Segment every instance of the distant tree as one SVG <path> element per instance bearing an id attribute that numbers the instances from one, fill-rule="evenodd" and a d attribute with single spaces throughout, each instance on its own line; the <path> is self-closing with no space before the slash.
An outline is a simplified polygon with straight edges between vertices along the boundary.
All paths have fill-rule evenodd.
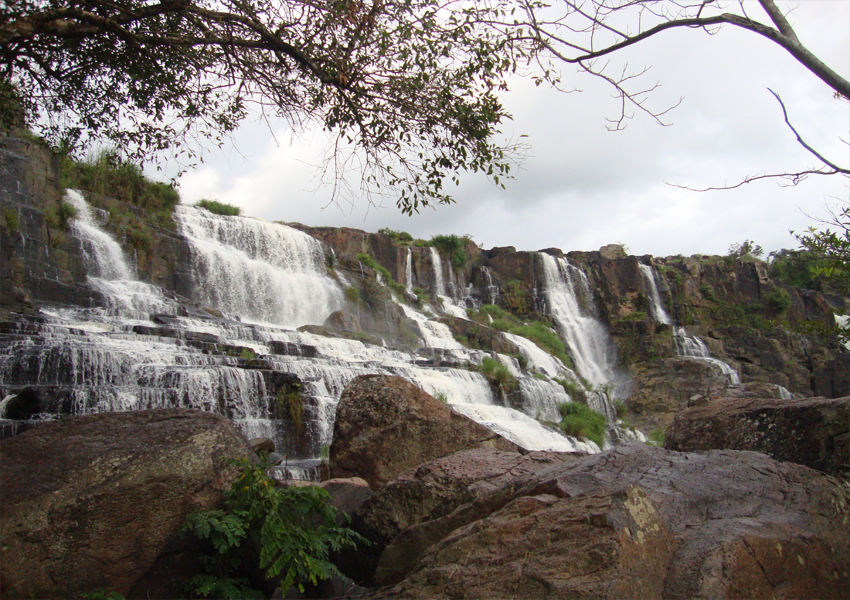
<path id="1" fill-rule="evenodd" d="M 351 170 L 362 174 L 362 187 L 368 194 L 393 188 L 400 208 L 408 213 L 426 205 L 452 201 L 442 186 L 446 179 L 456 180 L 460 170 L 482 171 L 497 183 L 509 173 L 513 147 L 493 142 L 500 124 L 508 117 L 498 97 L 524 52 L 518 42 L 483 26 L 499 8 L 499 0 L 465 3 L 437 0 L 9 0 L 0 5 L 0 103 L 0 117 L 6 125 L 26 123 L 52 143 L 81 151 L 93 143 L 114 143 L 135 161 L 170 152 L 194 158 L 203 139 L 221 143 L 254 109 L 264 118 L 282 118 L 297 132 L 314 123 L 333 133 L 324 173 L 340 176 Z M 16 97 L 20 110 L 9 105 Z"/>
<path id="2" fill-rule="evenodd" d="M 832 210 L 827 218 L 819 221 L 826 229 L 812 226 L 804 233 L 794 235 L 805 250 L 819 257 L 817 264 L 811 266 L 811 273 L 816 277 L 826 282 L 830 289 L 844 295 L 850 295 L 850 202 L 846 202 L 842 208 Z"/>
<path id="3" fill-rule="evenodd" d="M 760 260 L 762 255 L 764 254 L 763 248 L 750 240 L 746 240 L 741 243 L 735 243 L 731 245 L 728 252 L 728 256 L 733 259 L 751 261 Z"/>
<path id="4" fill-rule="evenodd" d="M 638 111 L 666 126 L 665 115 L 676 106 L 653 107 L 648 100 L 661 83 L 647 83 L 644 76 L 650 67 L 632 69 L 628 64 L 620 70 L 611 59 L 616 55 L 626 54 L 631 47 L 675 29 L 700 30 L 712 36 L 723 26 L 735 27 L 760 36 L 781 47 L 832 90 L 843 101 L 850 101 L 850 81 L 836 72 L 804 46 L 783 12 L 773 0 L 758 0 L 759 16 L 752 10 L 754 3 L 747 4 L 740 0 L 517 0 L 517 10 L 491 25 L 519 41 L 534 41 L 540 51 L 535 55 L 542 69 L 538 82 L 547 81 L 560 88 L 559 63 L 575 64 L 579 71 L 600 78 L 612 87 L 620 101 L 619 113 L 610 120 L 610 129 L 621 130 Z M 850 176 L 850 169 L 829 159 L 808 144 L 792 125 L 781 97 L 771 90 L 782 108 L 785 122 L 793 132 L 798 142 L 818 160 L 818 166 L 798 171 L 746 177 L 733 188 L 758 179 L 780 178 L 794 185 L 813 174 Z"/>

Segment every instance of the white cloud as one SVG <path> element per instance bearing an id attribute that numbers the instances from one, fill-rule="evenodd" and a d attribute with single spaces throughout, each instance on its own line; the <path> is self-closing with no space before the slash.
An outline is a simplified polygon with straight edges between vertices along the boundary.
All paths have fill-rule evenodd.
<path id="1" fill-rule="evenodd" d="M 753 183 L 736 190 L 699 194 L 664 185 L 664 181 L 697 186 L 732 184 L 746 176 L 816 165 L 782 122 L 780 106 L 765 88 L 769 86 L 782 96 L 793 122 L 809 142 L 837 161 L 848 161 L 848 148 L 838 137 L 848 138 L 850 115 L 847 103 L 835 100 L 827 87 L 780 48 L 752 33 L 728 28 L 713 37 L 696 30 L 670 32 L 617 58 L 635 66 L 652 65 L 647 81 L 662 80 L 663 86 L 652 98 L 655 107 L 671 104 L 684 94 L 684 103 L 671 113 L 672 127 L 660 127 L 640 115 L 623 132 L 605 132 L 605 117 L 616 115 L 617 103 L 600 81 L 567 73 L 567 84 L 583 88 L 583 93 L 563 94 L 519 80 L 504 100 L 516 119 L 504 128 L 508 136 L 527 134 L 533 147 L 525 163 L 504 192 L 479 177 L 465 175 L 457 193 L 458 204 L 425 211 L 411 218 L 400 215 L 391 199 L 379 210 L 361 199 L 352 205 L 328 206 L 332 191 L 317 181 L 314 168 L 325 146 L 323 134 L 319 131 L 294 140 L 281 133 L 276 144 L 262 126 L 247 126 L 237 137 L 239 152 L 214 152 L 206 166 L 182 178 L 184 202 L 207 196 L 243 206 L 246 213 L 272 220 L 298 221 L 313 225 L 348 226 L 374 231 L 382 227 L 406 230 L 421 238 L 441 232 L 470 233 L 483 246 L 512 245 L 524 250 L 557 246 L 565 250 L 591 250 L 620 240 L 636 254 L 725 253 L 730 245 L 750 238 L 770 250 L 796 245 L 787 229 L 802 229 L 811 223 L 802 211 L 819 216 L 828 197 L 848 198 L 847 179 L 815 177 L 795 188 L 781 187 L 774 182 Z M 810 2 L 801 3 L 791 17 L 802 40 L 841 74 L 850 78 L 850 2 Z"/>

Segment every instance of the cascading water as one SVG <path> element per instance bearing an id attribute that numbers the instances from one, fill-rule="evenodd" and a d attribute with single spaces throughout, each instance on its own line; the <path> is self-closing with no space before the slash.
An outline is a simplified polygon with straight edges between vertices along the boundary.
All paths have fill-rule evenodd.
<path id="1" fill-rule="evenodd" d="M 657 286 L 654 269 L 650 266 L 641 264 L 639 266 L 645 285 L 648 295 L 651 309 L 652 317 L 656 322 L 664 324 L 672 324 L 672 321 L 664 309 Z"/>
<path id="2" fill-rule="evenodd" d="M 616 350 L 606 328 L 593 314 L 592 297 L 586 275 L 579 269 L 571 265 L 563 258 L 557 258 L 545 253 L 539 253 L 542 262 L 545 281 L 545 294 L 549 312 L 559 326 L 560 333 L 567 344 L 579 375 L 597 389 L 611 389 L 615 397 L 625 396 L 629 383 L 628 379 L 617 368 Z M 610 416 L 616 414 L 612 406 L 607 406 L 605 412 Z"/>
<path id="3" fill-rule="evenodd" d="M 408 247 L 406 252 L 405 271 L 405 288 L 407 293 L 413 295 L 413 282 L 412 259 L 412 250 Z"/>
<path id="4" fill-rule="evenodd" d="M 133 279 L 133 271 L 117 242 L 101 230 L 81 196 L 70 196 L 80 215 L 71 230 L 83 246 L 91 284 L 101 291 L 115 310 L 62 309 L 43 313 L 47 321 L 38 325 L 38 336 L 17 336 L 5 346 L 11 351 L 0 357 L 0 397 L 9 398 L 26 374 L 27 384 L 51 393 L 65 391 L 67 406 L 49 409 L 74 414 L 184 406 L 228 416 L 249 437 L 270 437 L 280 449 L 299 459 L 318 460 L 321 447 L 330 443 L 337 404 L 345 386 L 358 375 L 379 373 L 399 375 L 530 450 L 597 451 L 595 445 L 562 436 L 533 419 L 557 420 L 557 403 L 570 400 L 560 385 L 527 377 L 518 370 L 514 357 L 495 356 L 519 375 L 523 412 L 498 405 L 503 401 L 486 375 L 462 368 L 422 366 L 422 356 L 345 339 L 337 339 L 284 328 L 307 323 L 320 323 L 344 303 L 341 286 L 327 275 L 324 246 L 316 240 L 287 227 L 250 219 L 216 216 L 196 208 L 178 206 L 174 217 L 191 250 L 196 299 L 209 307 L 264 323 L 255 325 L 226 319 L 178 317 L 180 304 L 164 298 L 157 287 Z M 403 304 L 404 313 L 421 329 L 428 364 L 438 350 L 440 364 L 479 364 L 486 353 L 462 347 L 446 326 Z M 304 405 L 308 444 L 293 441 L 289 422 L 279 418 L 280 375 L 297 376 Z M 524 338 L 514 338 L 522 353 L 539 372 L 575 380 L 571 370 Z M 445 292 L 439 254 L 432 250 L 438 288 Z M 128 293 L 135 286 L 150 296 L 143 303 Z"/>
<path id="5" fill-rule="evenodd" d="M 717 368 L 722 373 L 728 377 L 731 384 L 740 384 L 740 379 L 738 373 L 727 363 L 719 359 L 712 357 L 707 347 L 699 337 L 693 336 L 688 336 L 684 328 L 677 328 L 675 337 L 677 352 L 679 356 L 690 358 L 707 363 Z"/>
<path id="6" fill-rule="evenodd" d="M 80 241 L 84 265 L 89 273 L 88 280 L 91 286 L 102 293 L 107 300 L 110 309 L 126 314 L 131 312 L 150 313 L 173 313 L 176 309 L 177 304 L 166 299 L 159 288 L 136 279 L 135 270 L 130 264 L 118 242 L 109 234 L 101 229 L 95 220 L 90 207 L 80 192 L 68 189 L 65 194 L 65 201 L 72 205 L 76 212 L 76 217 L 70 222 L 70 233 Z"/>
<path id="7" fill-rule="evenodd" d="M 174 214 L 179 230 L 188 240 L 191 250 L 195 300 L 208 306 L 258 322 L 293 327 L 309 324 L 320 324 L 332 313 L 345 305 L 342 287 L 327 275 L 324 246 L 317 240 L 288 226 L 245 217 L 222 217 L 196 207 L 177 206 Z"/>
<path id="8" fill-rule="evenodd" d="M 442 311 L 446 314 L 459 318 L 468 319 L 465 308 L 461 307 L 456 304 L 454 290 L 451 296 L 447 295 L 447 286 L 444 278 L 442 266 L 442 259 L 436 248 L 432 246 L 429 248 L 431 261 L 433 266 L 435 287 L 435 295 L 441 303 Z M 450 278 L 449 281 L 453 291 L 456 286 L 454 281 L 454 277 L 450 263 L 448 269 Z"/>

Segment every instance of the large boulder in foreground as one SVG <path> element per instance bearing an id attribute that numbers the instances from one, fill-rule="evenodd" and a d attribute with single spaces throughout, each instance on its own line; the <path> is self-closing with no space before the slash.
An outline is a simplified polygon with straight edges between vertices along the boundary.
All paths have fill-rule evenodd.
<path id="1" fill-rule="evenodd" d="M 380 590 L 380 597 L 427 598 L 846 598 L 850 580 L 850 491 L 835 479 L 799 465 L 778 462 L 760 453 L 728 451 L 686 454 L 635 444 L 580 458 L 546 470 L 482 496 L 445 517 L 422 524 L 401 534 L 384 552 L 382 559 L 420 551 L 403 580 L 392 588 Z"/>
<path id="2" fill-rule="evenodd" d="M 689 408 L 679 413 L 665 435 L 665 445 L 667 449 L 687 452 L 716 449 L 750 450 L 766 454 L 777 460 L 798 463 L 834 475 L 850 478 L 850 397 L 836 399 L 814 398 L 792 399 L 722 399 L 701 406 Z"/>
<path id="3" fill-rule="evenodd" d="M 158 410 L 81 416 L 44 424 L 0 443 L 0 491 L 2 552 L 0 556 L 0 586 L 4 597 L 75 598 L 99 588 L 128 595 L 174 537 L 190 512 L 216 507 L 223 489 L 229 487 L 237 472 L 229 460 L 252 455 L 250 448 L 228 420 L 212 414 L 180 409 Z"/>
<path id="4" fill-rule="evenodd" d="M 333 440 L 330 450 L 330 471 L 333 478 L 361 477 L 368 482 L 373 491 L 378 491 L 403 471 L 457 451 L 483 447 L 516 452 L 516 446 L 485 427 L 457 413 L 419 388 L 399 377 L 382 375 L 363 375 L 355 379 L 345 388 L 337 409 Z"/>
<path id="5" fill-rule="evenodd" d="M 499 488 L 508 482 L 578 456 L 551 452 L 531 452 L 527 454 L 500 451 L 487 448 L 479 448 L 458 452 L 405 471 L 362 505 L 353 515 L 351 527 L 370 541 L 369 545 L 341 555 L 340 566 L 349 577 L 365 585 L 373 585 L 376 568 L 383 549 L 401 532 L 424 522 L 442 517 L 483 494 Z M 379 579 L 377 585 L 386 583 Z"/>

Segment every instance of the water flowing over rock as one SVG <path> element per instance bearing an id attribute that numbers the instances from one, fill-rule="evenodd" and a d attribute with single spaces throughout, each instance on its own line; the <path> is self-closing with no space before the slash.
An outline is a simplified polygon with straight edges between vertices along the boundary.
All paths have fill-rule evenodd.
<path id="1" fill-rule="evenodd" d="M 222 217 L 197 208 L 177 207 L 175 214 L 180 230 L 189 242 L 192 254 L 193 298 L 205 305 L 258 322 L 293 327 L 309 324 L 321 324 L 327 316 L 343 307 L 343 293 L 339 284 L 326 275 L 326 257 L 323 245 L 318 240 L 285 225 L 238 217 Z"/>
<path id="2" fill-rule="evenodd" d="M 764 453 L 777 460 L 798 463 L 833 475 L 850 479 L 850 398 L 835 399 L 813 398 L 791 400 L 787 399 L 724 399 L 684 410 L 677 414 L 665 437 L 665 447 L 672 450 L 690 452 L 718 449 L 747 450 Z"/>
<path id="3" fill-rule="evenodd" d="M 380 597 L 431 598 L 551 597 L 602 598 L 845 598 L 850 580 L 846 565 L 850 564 L 850 495 L 845 487 L 815 471 L 752 452 L 714 451 L 702 454 L 683 454 L 629 444 L 602 454 L 584 457 L 548 469 L 484 495 L 444 517 L 418 525 L 401 534 L 384 553 L 413 553 L 413 568 L 398 585 L 378 592 Z"/>
<path id="4" fill-rule="evenodd" d="M 648 293 L 652 315 L 653 318 L 656 322 L 664 324 L 672 324 L 671 320 L 664 308 L 658 289 L 656 282 L 654 269 L 648 265 L 640 264 L 639 267 L 645 282 Z"/>
<path id="5" fill-rule="evenodd" d="M 45 424 L 0 443 L 0 504 L 0 532 L 3 540 L 0 579 L 4 597 L 38 597 L 73 598 L 100 588 L 127 595 L 175 536 L 190 512 L 215 508 L 223 490 L 229 487 L 237 472 L 229 459 L 251 457 L 251 449 L 225 418 L 201 412 L 172 409 L 92 415 Z"/>

